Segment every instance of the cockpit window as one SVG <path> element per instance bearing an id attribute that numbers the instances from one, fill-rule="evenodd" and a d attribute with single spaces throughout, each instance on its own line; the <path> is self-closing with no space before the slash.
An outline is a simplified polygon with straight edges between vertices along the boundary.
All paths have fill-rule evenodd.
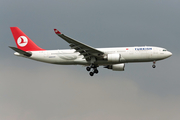
<path id="1" fill-rule="evenodd" d="M 168 51 L 165 49 L 163 49 L 163 51 Z"/>

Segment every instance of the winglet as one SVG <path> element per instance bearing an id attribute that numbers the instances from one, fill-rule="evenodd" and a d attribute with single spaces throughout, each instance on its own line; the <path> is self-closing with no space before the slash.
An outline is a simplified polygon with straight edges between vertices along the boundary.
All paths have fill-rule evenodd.
<path id="1" fill-rule="evenodd" d="M 57 34 L 61 34 L 61 32 L 60 32 L 56 29 L 54 29 L 54 32 Z"/>

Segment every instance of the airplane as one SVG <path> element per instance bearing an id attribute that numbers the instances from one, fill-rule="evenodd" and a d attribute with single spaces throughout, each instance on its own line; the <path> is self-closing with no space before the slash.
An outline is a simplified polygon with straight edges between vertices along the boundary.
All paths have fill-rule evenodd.
<path id="1" fill-rule="evenodd" d="M 146 62 L 153 62 L 152 68 L 156 68 L 156 61 L 162 60 L 167 58 L 171 56 L 172 54 L 171 52 L 167 51 L 167 49 L 159 47 L 151 46 L 146 46 L 124 47 L 102 48 L 95 48 L 78 41 L 71 38 L 63 34 L 56 29 L 54 29 L 55 34 L 67 42 L 68 42 L 71 49 L 55 50 L 47 50 L 43 49 L 38 46 L 24 33 L 17 27 L 10 27 L 13 36 L 17 47 L 18 48 L 14 47 L 8 46 L 15 51 L 14 55 L 23 57 L 42 62 L 61 65 L 81 65 L 85 66 L 87 71 L 89 71 L 89 75 L 92 76 L 99 73 L 97 72 L 99 72 L 97 68 L 100 66 L 104 66 L 104 68 L 110 69 L 114 71 L 124 71 L 125 67 L 125 63 Z"/>

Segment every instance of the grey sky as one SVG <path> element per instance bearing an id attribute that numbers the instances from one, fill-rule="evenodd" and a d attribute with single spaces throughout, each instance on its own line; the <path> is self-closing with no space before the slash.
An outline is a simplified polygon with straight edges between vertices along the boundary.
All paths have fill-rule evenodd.
<path id="1" fill-rule="evenodd" d="M 1 56 L 0 61 L 0 119 L 7 120 L 60 120 L 110 120 L 114 119 L 117 120 L 121 119 L 132 120 L 170 120 L 175 120 L 180 119 L 179 110 L 180 112 L 180 81 L 179 66 L 180 56 L 179 52 L 180 24 L 180 1 L 178 0 L 123 0 L 98 0 L 93 0 L 89 1 L 81 0 L 53 0 L 49 1 L 45 0 L 15 0 L 0 0 L 0 52 Z M 89 76 L 84 67 L 78 66 L 61 66 L 42 63 L 14 56 L 12 50 L 7 46 L 16 46 L 9 27 L 17 26 L 33 40 L 36 44 L 45 49 L 64 49 L 69 48 L 67 43 L 54 34 L 53 29 L 56 28 L 65 34 L 82 42 L 94 47 L 108 47 L 150 45 L 164 47 L 173 53 L 173 56 L 163 61 L 158 61 L 156 70 L 151 68 L 152 63 L 142 63 L 126 64 L 125 72 L 114 72 L 110 70 L 99 68 L 100 73 L 93 77 Z"/>

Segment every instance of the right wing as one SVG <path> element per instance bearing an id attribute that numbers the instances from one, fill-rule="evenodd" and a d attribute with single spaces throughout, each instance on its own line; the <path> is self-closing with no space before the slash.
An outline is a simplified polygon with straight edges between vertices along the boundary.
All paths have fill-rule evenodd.
<path id="1" fill-rule="evenodd" d="M 60 37 L 70 44 L 69 46 L 73 49 L 74 49 L 82 55 L 83 55 L 86 60 L 91 60 L 92 57 L 94 57 L 98 59 L 102 59 L 105 57 L 103 56 L 104 54 L 105 53 L 92 47 L 78 41 L 68 37 L 68 36 L 65 35 L 60 32 L 56 29 L 54 29 L 55 33 Z"/>

